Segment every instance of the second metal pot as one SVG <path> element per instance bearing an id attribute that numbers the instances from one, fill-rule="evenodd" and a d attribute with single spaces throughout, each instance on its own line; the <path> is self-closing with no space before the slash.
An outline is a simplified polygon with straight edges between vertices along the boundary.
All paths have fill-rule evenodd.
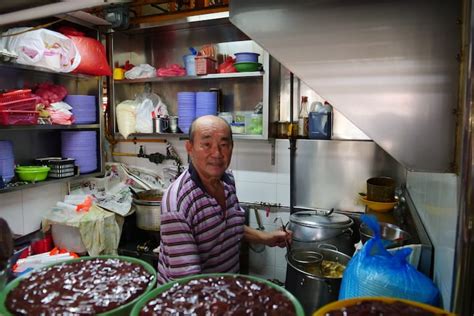
<path id="1" fill-rule="evenodd" d="M 293 250 L 287 257 L 287 270 L 285 288 L 293 294 L 300 302 L 303 305 L 306 315 L 312 315 L 314 311 L 323 306 L 338 299 L 341 282 L 342 278 L 330 278 L 322 276 L 317 269 L 307 269 L 299 262 L 294 260 L 295 257 L 300 258 L 304 258 L 306 254 L 312 258 L 314 255 L 314 251 L 298 250 Z M 338 262 L 346 267 L 351 258 L 340 252 L 328 249 L 318 249 L 317 252 L 321 254 L 324 260 Z"/>
<path id="2" fill-rule="evenodd" d="M 139 199 L 134 198 L 132 204 L 135 209 L 136 213 L 136 223 L 137 227 L 144 230 L 153 231 L 159 231 L 161 222 L 160 220 L 161 206 L 161 201 L 162 193 L 157 190 L 149 190 L 138 193 Z"/>

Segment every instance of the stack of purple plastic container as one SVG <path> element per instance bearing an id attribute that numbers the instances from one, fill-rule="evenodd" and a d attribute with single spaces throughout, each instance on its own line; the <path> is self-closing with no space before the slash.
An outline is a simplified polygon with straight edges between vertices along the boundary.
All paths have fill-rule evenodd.
<path id="1" fill-rule="evenodd" d="M 64 101 L 72 107 L 71 111 L 75 118 L 75 124 L 89 124 L 97 122 L 97 114 L 96 97 L 91 95 L 68 95 Z"/>
<path id="2" fill-rule="evenodd" d="M 208 115 L 217 115 L 217 93 L 215 92 L 197 92 L 196 95 L 196 118 L 201 116 Z"/>
<path id="3" fill-rule="evenodd" d="M 93 172 L 93 171 L 97 170 L 98 166 L 97 138 L 98 136 L 96 131 L 63 131 L 61 134 L 61 149 L 62 157 L 70 158 L 74 158 L 81 174 Z"/>
<path id="4" fill-rule="evenodd" d="M 0 176 L 4 183 L 9 183 L 14 176 L 14 161 L 13 146 L 11 141 L 5 140 L 0 140 Z"/>
<path id="5" fill-rule="evenodd" d="M 177 92 L 178 116 L 178 125 L 183 133 L 188 133 L 190 127 L 193 121 L 196 117 L 196 92 Z"/>

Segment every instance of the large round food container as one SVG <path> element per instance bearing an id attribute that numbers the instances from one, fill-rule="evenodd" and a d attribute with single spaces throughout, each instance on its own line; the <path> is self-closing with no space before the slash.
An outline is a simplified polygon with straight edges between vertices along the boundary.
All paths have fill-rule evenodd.
<path id="1" fill-rule="evenodd" d="M 156 298 L 161 294 L 169 290 L 177 284 L 182 285 L 194 280 L 200 279 L 226 277 L 237 278 L 241 277 L 251 281 L 263 284 L 283 294 L 293 305 L 295 313 L 294 315 L 301 316 L 305 316 L 304 311 L 301 305 L 293 295 L 282 287 L 275 284 L 264 279 L 252 276 L 227 273 L 217 273 L 213 274 L 206 274 L 196 275 L 179 279 L 165 284 L 159 287 L 147 294 L 138 301 L 133 308 L 131 314 L 133 316 L 138 316 L 144 307 L 151 301 Z M 199 288 L 201 294 L 203 292 L 202 288 Z M 245 295 L 248 295 L 248 291 L 244 291 Z M 284 311 L 280 315 L 287 315 Z M 219 302 L 214 304 L 220 304 Z M 198 312 L 196 315 L 200 315 Z"/>
<path id="2" fill-rule="evenodd" d="M 143 293 L 139 294 L 136 298 L 120 306 L 99 314 L 97 315 L 105 315 L 109 316 L 116 315 L 129 315 L 131 310 L 137 301 L 138 301 L 154 288 L 156 283 L 156 271 L 151 265 L 139 259 L 123 256 L 98 256 L 94 257 L 83 257 L 49 265 L 40 269 L 35 272 L 55 266 L 58 266 L 63 264 L 68 265 L 76 262 L 85 261 L 96 259 L 116 259 L 137 264 L 143 267 L 151 276 L 151 280 Z M 35 271 L 19 278 L 18 278 L 10 282 L 0 294 L 0 315 L 7 316 L 14 315 L 7 307 L 7 300 L 9 293 L 19 286 L 22 281 L 28 279 Z M 112 284 L 114 278 L 113 275 L 110 279 L 103 283 Z M 61 292 L 63 287 L 68 282 L 63 282 L 61 285 L 62 288 L 57 292 Z M 114 275 L 117 279 L 120 276 Z M 99 298 L 104 301 L 104 297 Z"/>
<path id="3" fill-rule="evenodd" d="M 337 301 L 326 305 L 314 312 L 312 316 L 340 315 L 342 310 L 345 309 L 344 315 L 348 316 L 355 315 L 360 315 L 362 314 L 348 311 L 346 310 L 349 308 L 357 305 L 364 304 L 366 308 L 376 308 L 374 304 L 384 303 L 391 304 L 397 303 L 402 308 L 407 308 L 407 309 L 399 312 L 398 315 L 412 315 L 416 313 L 409 308 L 417 308 L 421 309 L 428 313 L 433 313 L 433 315 L 441 315 L 452 316 L 456 315 L 447 311 L 425 304 L 409 300 L 386 297 L 362 297 L 360 298 L 355 298 Z"/>

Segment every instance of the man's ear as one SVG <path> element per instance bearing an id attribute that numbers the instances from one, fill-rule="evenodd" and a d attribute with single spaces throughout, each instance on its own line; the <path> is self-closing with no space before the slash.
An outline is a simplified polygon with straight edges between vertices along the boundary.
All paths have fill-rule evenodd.
<path id="1" fill-rule="evenodd" d="M 186 150 L 189 156 L 191 153 L 193 145 L 190 140 L 186 140 L 185 145 Z"/>

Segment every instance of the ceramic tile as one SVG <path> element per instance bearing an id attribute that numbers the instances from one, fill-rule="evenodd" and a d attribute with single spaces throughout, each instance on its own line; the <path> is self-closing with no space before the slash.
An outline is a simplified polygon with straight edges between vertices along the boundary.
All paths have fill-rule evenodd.
<path id="1" fill-rule="evenodd" d="M 269 247 L 265 247 L 263 252 L 259 253 L 253 252 L 255 251 L 250 250 L 249 257 L 249 271 L 251 275 L 257 275 L 266 278 L 273 278 L 275 266 L 274 267 L 275 253 L 274 249 Z M 255 246 L 258 251 L 259 246 Z"/>
<path id="2" fill-rule="evenodd" d="M 275 267 L 278 268 L 282 268 L 286 269 L 287 264 L 286 259 L 287 249 L 285 248 L 275 247 Z"/>
<path id="3" fill-rule="evenodd" d="M 22 191 L 13 191 L 15 192 L 4 193 L 2 194 L 0 208 L 0 217 L 4 218 L 7 222 L 12 232 L 16 234 L 24 234 L 23 218 L 22 195 Z"/>
<path id="4" fill-rule="evenodd" d="M 62 201 L 63 199 L 61 184 L 51 184 L 24 190 L 23 191 L 23 212 L 24 232 L 28 233 L 39 229 L 43 217 L 51 208 L 55 206 L 58 201 Z"/>
<path id="5" fill-rule="evenodd" d="M 269 203 L 276 203 L 276 191 L 275 184 L 261 183 L 249 182 L 240 180 L 236 182 L 237 192 L 238 197 L 241 202 L 258 203 L 263 201 Z"/>
<path id="6" fill-rule="evenodd" d="M 285 184 L 277 183 L 276 190 L 277 188 L 277 192 L 276 195 L 277 199 L 276 203 L 280 204 L 281 206 L 285 206 L 289 207 L 290 205 L 290 186 L 289 184 Z"/>
<path id="7" fill-rule="evenodd" d="M 275 270 L 274 279 L 276 279 L 283 283 L 285 283 L 286 279 L 286 274 L 287 270 L 285 265 L 285 268 L 275 267 Z"/>
<path id="8" fill-rule="evenodd" d="M 276 146 L 275 151 L 275 163 L 277 175 L 277 179 L 276 180 L 278 184 L 289 185 L 290 181 L 290 152 L 288 148 L 289 144 L 287 140 L 277 140 L 275 146 Z"/>

